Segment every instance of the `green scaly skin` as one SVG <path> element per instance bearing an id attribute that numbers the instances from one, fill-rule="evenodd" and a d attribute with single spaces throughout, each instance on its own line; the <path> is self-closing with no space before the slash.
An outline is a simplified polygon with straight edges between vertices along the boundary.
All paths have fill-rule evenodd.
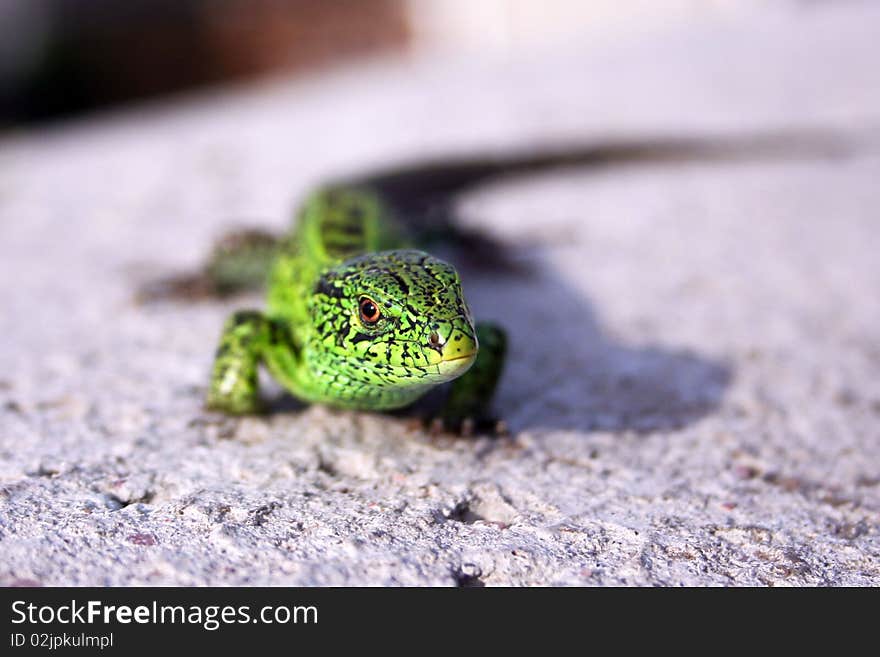
<path id="1" fill-rule="evenodd" d="M 259 364 L 265 365 L 274 378 L 296 397 L 307 402 L 361 410 L 389 410 L 407 406 L 433 388 L 455 379 L 442 418 L 449 429 L 484 417 L 500 376 L 506 341 L 502 329 L 486 324 L 475 325 L 464 298 L 458 273 L 451 265 L 412 247 L 380 195 L 367 188 L 341 186 L 320 190 L 308 199 L 293 230 L 280 241 L 270 272 L 266 311 L 238 311 L 226 322 L 216 354 L 207 407 L 235 415 L 261 411 L 257 374 Z M 373 322 L 366 319 L 361 305 L 371 301 L 381 316 Z"/>

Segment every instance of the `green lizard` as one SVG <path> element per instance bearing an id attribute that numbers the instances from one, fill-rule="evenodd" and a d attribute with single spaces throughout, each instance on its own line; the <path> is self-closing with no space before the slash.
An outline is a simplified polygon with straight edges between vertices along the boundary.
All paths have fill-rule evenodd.
<path id="1" fill-rule="evenodd" d="M 269 278 L 268 300 L 265 311 L 245 310 L 234 313 L 225 324 L 215 358 L 207 402 L 209 408 L 232 414 L 254 413 L 261 409 L 257 372 L 261 363 L 292 394 L 302 400 L 350 409 L 387 410 L 407 406 L 438 385 L 453 381 L 440 417 L 447 428 L 465 429 L 486 415 L 502 371 L 507 339 L 500 326 L 473 322 L 457 272 L 450 264 L 414 248 L 413 232 L 423 240 L 432 233 L 424 221 L 412 231 L 412 218 L 430 218 L 434 234 L 461 238 L 461 232 L 443 216 L 455 194 L 495 177 L 569 165 L 603 166 L 653 162 L 731 160 L 828 152 L 836 144 L 820 136 L 794 133 L 789 135 L 755 135 L 731 139 L 667 139 L 614 143 L 515 158 L 478 159 L 410 167 L 322 188 L 308 198 L 292 231 L 279 240 L 258 233 L 220 243 L 204 275 L 171 283 L 179 290 L 224 294 Z M 499 248 L 487 243 L 480 258 L 498 258 Z"/>
<path id="2" fill-rule="evenodd" d="M 216 355 L 207 402 L 209 408 L 237 415 L 260 411 L 257 370 L 262 362 L 277 381 L 300 400 L 359 410 L 387 410 L 405 407 L 438 385 L 456 379 L 441 415 L 445 425 L 451 428 L 484 417 L 500 377 L 506 341 L 504 331 L 495 325 L 474 322 L 463 293 L 460 278 L 453 266 L 413 247 L 393 210 L 376 191 L 359 186 L 339 186 L 318 190 L 307 200 L 293 229 L 277 246 L 270 272 L 266 311 L 245 310 L 234 313 L 225 324 Z"/>

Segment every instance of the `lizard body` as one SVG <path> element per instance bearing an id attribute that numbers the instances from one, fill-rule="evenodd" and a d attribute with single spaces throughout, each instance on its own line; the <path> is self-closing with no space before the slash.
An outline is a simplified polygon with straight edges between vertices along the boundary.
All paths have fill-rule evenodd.
<path id="1" fill-rule="evenodd" d="M 465 375 L 452 390 L 443 417 L 452 424 L 485 411 L 500 376 L 505 340 L 502 330 L 491 325 L 475 325 L 463 295 L 459 275 L 451 265 L 413 247 L 404 229 L 380 194 L 366 187 L 339 186 L 320 189 L 306 200 L 295 227 L 279 242 L 269 275 L 266 311 L 240 311 L 233 314 L 224 327 L 215 360 L 207 403 L 210 408 L 234 414 L 257 412 L 260 408 L 257 369 L 262 362 L 277 381 L 301 401 L 362 410 L 388 410 L 407 406 L 438 385 Z M 487 346 L 477 362 L 481 337 Z"/>

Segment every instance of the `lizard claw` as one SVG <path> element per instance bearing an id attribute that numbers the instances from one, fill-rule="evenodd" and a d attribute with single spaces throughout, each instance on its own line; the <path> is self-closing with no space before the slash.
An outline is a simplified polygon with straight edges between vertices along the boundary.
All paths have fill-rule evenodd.
<path id="1" fill-rule="evenodd" d="M 424 419 L 424 426 L 433 437 L 443 433 L 451 434 L 459 437 L 468 438 L 478 435 L 486 435 L 492 437 L 505 436 L 509 434 L 506 423 L 502 420 L 490 417 L 483 418 L 470 416 L 465 417 L 437 416 Z"/>

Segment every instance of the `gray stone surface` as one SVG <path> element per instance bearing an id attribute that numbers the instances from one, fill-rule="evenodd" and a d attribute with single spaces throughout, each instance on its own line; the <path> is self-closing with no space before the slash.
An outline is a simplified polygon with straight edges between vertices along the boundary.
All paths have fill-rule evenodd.
<path id="1" fill-rule="evenodd" d="M 0 582 L 57 585 L 183 584 L 512 585 L 880 585 L 880 159 L 875 138 L 880 127 L 880 11 L 866 3 L 785 3 L 770 10 L 607 42 L 503 59 L 389 62 L 308 81 L 280 80 L 3 138 L 0 153 Z M 530 278 L 477 275 L 464 281 L 477 315 L 500 319 L 512 329 L 512 358 L 497 404 L 513 430 L 509 440 L 430 438 L 401 419 L 312 408 L 282 408 L 266 418 L 220 419 L 200 409 L 215 339 L 226 313 L 257 298 L 225 303 L 135 305 L 132 291 L 144 279 L 196 266 L 217 234 L 243 221 L 280 229 L 307 188 L 326 177 L 420 157 L 671 134 L 736 133 L 795 126 L 820 126 L 855 134 L 858 147 L 847 155 L 729 163 L 685 163 L 560 172 L 498 184 L 467 197 L 462 208 L 468 219 L 513 245 L 537 270 Z"/>

